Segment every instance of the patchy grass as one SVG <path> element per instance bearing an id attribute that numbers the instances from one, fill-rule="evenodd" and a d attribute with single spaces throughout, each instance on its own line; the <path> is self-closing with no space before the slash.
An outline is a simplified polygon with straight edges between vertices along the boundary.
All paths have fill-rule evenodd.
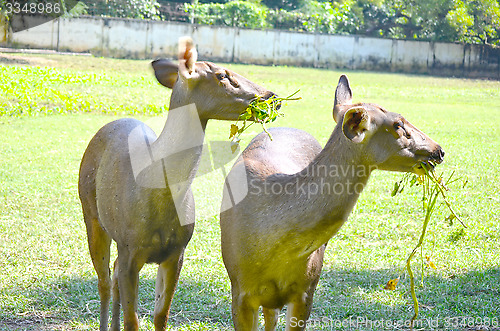
<path id="1" fill-rule="evenodd" d="M 31 55 L 25 60 L 19 56 L 9 56 L 10 63 L 30 64 L 31 63 L 49 65 L 44 67 L 24 65 L 16 66 L 0 66 L 0 75 L 2 79 L 0 86 L 0 115 L 15 116 L 49 114 L 63 114 L 79 112 L 94 112 L 112 114 L 125 114 L 129 115 L 148 114 L 152 115 L 161 113 L 166 110 L 165 103 L 166 94 L 160 89 L 150 87 L 158 85 L 148 62 L 123 61 L 120 66 L 110 66 L 111 59 L 100 59 L 94 62 L 98 65 L 90 65 L 93 58 L 84 56 L 65 56 L 41 57 L 35 58 Z M 106 71 L 106 66 L 114 69 Z M 0 64 L 3 58 L 0 54 Z M 134 65 L 127 66 L 128 62 Z"/>
<path id="2" fill-rule="evenodd" d="M 93 330 L 98 328 L 99 305 L 95 272 L 91 265 L 77 191 L 79 162 L 89 140 L 102 125 L 122 116 L 131 115 L 159 127 L 165 121 L 155 115 L 164 113 L 170 92 L 156 83 L 147 62 L 64 56 L 41 56 L 29 54 L 12 56 L 1 65 L 0 132 L 0 330 Z M 441 144 L 446 152 L 445 162 L 436 169 L 450 173 L 454 171 L 470 179 L 465 189 L 455 189 L 449 198 L 468 225 L 467 229 L 444 221 L 447 214 L 437 214 L 430 223 L 424 247 L 424 255 L 430 255 L 438 270 L 424 267 L 422 276 L 418 254 L 414 260 L 418 296 L 421 307 L 419 319 L 424 329 L 438 328 L 450 330 L 477 330 L 480 325 L 500 323 L 500 252 L 499 154 L 500 146 L 500 82 L 379 73 L 348 72 L 356 101 L 371 101 L 398 112 Z M 413 316 L 408 278 L 402 278 L 396 291 L 382 290 L 387 281 L 397 276 L 418 239 L 422 220 L 417 189 L 392 198 L 390 193 L 400 174 L 375 172 L 349 220 L 328 245 L 323 273 L 315 297 L 310 330 L 349 329 L 349 321 L 361 321 L 352 330 L 399 329 L 395 323 L 408 321 Z M 171 312 L 170 327 L 176 330 L 232 330 L 230 307 L 230 285 L 220 255 L 217 213 L 222 183 L 222 170 L 196 179 L 198 217 L 194 236 L 187 249 L 185 262 Z M 286 115 L 272 125 L 296 127 L 310 132 L 324 144 L 335 126 L 332 119 L 333 94 L 340 72 L 314 69 L 229 65 L 235 71 L 283 96 L 300 88 L 302 99 L 281 108 Z M 152 329 L 152 320 L 155 266 L 146 266 L 141 274 L 139 313 L 143 330 Z M 207 141 L 228 140 L 229 122 L 211 121 L 207 131 Z M 244 147 L 258 131 L 256 125 L 241 135 Z M 392 326 L 376 324 L 383 320 L 392 322 Z"/>

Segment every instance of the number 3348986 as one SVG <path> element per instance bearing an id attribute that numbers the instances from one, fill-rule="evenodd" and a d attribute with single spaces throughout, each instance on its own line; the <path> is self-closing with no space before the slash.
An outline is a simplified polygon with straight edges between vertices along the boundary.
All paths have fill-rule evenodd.
<path id="1" fill-rule="evenodd" d="M 45 3 L 29 3 L 11 2 L 7 2 L 5 5 L 7 14 L 34 14 L 32 15 L 39 14 L 53 14 L 53 13 L 57 14 L 61 13 L 61 6 L 59 2 L 53 3 L 49 2 Z"/>

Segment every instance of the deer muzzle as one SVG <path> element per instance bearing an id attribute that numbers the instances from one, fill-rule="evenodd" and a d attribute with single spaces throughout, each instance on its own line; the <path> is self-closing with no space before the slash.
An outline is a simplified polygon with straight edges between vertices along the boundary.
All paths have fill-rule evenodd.
<path id="1" fill-rule="evenodd" d="M 439 164 L 443 162 L 445 153 L 443 149 L 439 146 L 438 146 L 436 150 L 432 153 L 430 157 L 432 162 Z"/>

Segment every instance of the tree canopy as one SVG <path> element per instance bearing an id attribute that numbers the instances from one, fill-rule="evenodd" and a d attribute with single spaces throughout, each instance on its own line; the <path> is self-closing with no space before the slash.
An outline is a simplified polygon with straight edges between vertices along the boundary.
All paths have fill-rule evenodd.
<path id="1" fill-rule="evenodd" d="M 338 1 L 308 0 L 256 0 L 248 1 L 236 0 L 224 4 L 202 3 L 195 2 L 185 4 L 186 11 L 190 13 L 194 22 L 202 24 L 217 24 L 249 27 L 254 28 L 273 28 L 320 33 L 353 34 L 393 38 L 500 45 L 500 0 L 343 0 Z M 247 11 L 253 11 L 255 18 L 245 22 L 245 17 L 251 16 Z M 233 15 L 231 20 L 220 21 L 221 16 Z M 239 12 L 233 9 L 240 8 Z"/>

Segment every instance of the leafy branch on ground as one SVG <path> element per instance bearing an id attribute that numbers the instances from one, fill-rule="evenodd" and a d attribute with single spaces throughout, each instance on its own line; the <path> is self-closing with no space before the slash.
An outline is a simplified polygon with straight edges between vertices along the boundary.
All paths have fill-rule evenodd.
<path id="1" fill-rule="evenodd" d="M 401 180 L 395 183 L 391 196 L 394 196 L 403 192 L 404 188 L 407 186 L 421 185 L 422 189 L 422 210 L 425 215 L 419 240 L 417 244 L 411 252 L 406 261 L 406 267 L 410 280 L 410 291 L 413 302 L 414 310 L 414 315 L 410 321 L 412 327 L 419 314 L 419 305 L 415 290 L 415 281 L 413 272 L 411 268 L 411 261 L 418 249 L 422 247 L 430 219 L 433 214 L 438 207 L 437 200 L 440 195 L 444 203 L 449 210 L 450 214 L 445 220 L 452 222 L 455 218 L 460 222 L 463 227 L 468 228 L 458 215 L 447 198 L 448 186 L 453 183 L 462 180 L 458 178 L 453 179 L 455 171 L 445 181 L 442 173 L 439 177 L 434 171 L 435 165 L 431 162 L 427 163 L 421 163 L 420 166 L 423 170 L 424 174 L 418 175 L 406 173 Z M 383 289 L 391 290 L 395 290 L 402 273 L 397 278 L 389 280 Z M 433 262 L 426 255 L 427 264 L 434 269 L 436 268 Z M 466 184 L 468 180 L 463 180 L 463 188 Z"/>

